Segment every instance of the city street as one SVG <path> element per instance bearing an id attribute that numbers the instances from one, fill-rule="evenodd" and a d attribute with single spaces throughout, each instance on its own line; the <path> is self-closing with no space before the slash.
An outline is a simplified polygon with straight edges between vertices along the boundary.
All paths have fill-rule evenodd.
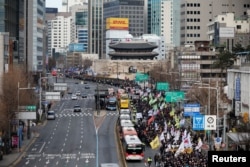
<path id="1" fill-rule="evenodd" d="M 54 120 L 48 120 L 46 125 L 40 129 L 36 129 L 40 135 L 34 143 L 29 149 L 26 154 L 18 164 L 17 167 L 30 166 L 30 167 L 59 166 L 70 166 L 74 167 L 81 166 L 91 167 L 98 166 L 99 163 L 108 162 L 119 163 L 118 153 L 116 148 L 116 141 L 114 131 L 117 118 L 117 112 L 113 111 L 107 113 L 103 116 L 102 121 L 95 125 L 94 113 L 95 109 L 94 89 L 96 89 L 96 85 L 92 83 L 88 84 L 91 89 L 85 89 L 83 84 L 76 84 L 74 80 L 67 79 L 68 84 L 72 93 L 79 91 L 83 92 L 87 94 L 87 98 L 83 98 L 79 96 L 77 100 L 71 100 L 71 94 L 64 95 L 63 99 L 51 109 L 55 111 L 56 119 Z M 73 105 L 80 105 L 82 112 L 73 112 Z"/>

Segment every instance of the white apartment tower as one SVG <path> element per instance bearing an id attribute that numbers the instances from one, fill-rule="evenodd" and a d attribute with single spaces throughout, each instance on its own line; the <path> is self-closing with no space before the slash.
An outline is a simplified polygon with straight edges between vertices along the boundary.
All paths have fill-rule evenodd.
<path id="1" fill-rule="evenodd" d="M 65 12 L 60 12 L 56 14 L 47 14 L 47 22 L 48 42 L 48 55 L 51 56 L 52 56 L 53 51 L 55 52 L 59 52 L 61 53 L 66 52 L 67 49 L 69 44 L 73 42 L 74 42 L 74 37 L 72 31 L 72 18 L 71 13 Z"/>
<path id="2" fill-rule="evenodd" d="M 181 5 L 181 37 L 180 41 L 182 46 L 184 45 L 188 45 L 192 46 L 194 45 L 194 41 L 203 41 L 208 40 L 207 29 L 208 31 L 207 25 L 218 15 L 229 13 L 234 13 L 235 17 L 238 18 L 246 17 L 247 15 L 247 9 L 250 9 L 250 1 L 248 0 L 193 0 L 182 0 Z"/>
<path id="3" fill-rule="evenodd" d="M 162 0 L 161 6 L 162 4 L 161 17 L 161 28 L 162 26 L 161 32 L 161 36 L 163 36 L 165 41 L 166 46 L 166 50 L 170 50 L 180 45 L 180 0 Z"/>

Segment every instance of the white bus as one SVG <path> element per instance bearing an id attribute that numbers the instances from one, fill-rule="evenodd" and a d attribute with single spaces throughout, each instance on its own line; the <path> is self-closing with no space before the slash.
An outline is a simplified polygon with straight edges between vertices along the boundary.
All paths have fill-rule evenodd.
<path id="1" fill-rule="evenodd" d="M 122 135 L 123 139 L 126 135 L 137 135 L 137 133 L 134 127 L 123 127 L 122 130 Z"/>
<path id="2" fill-rule="evenodd" d="M 134 125 L 132 121 L 130 120 L 120 120 L 120 124 L 121 128 L 124 127 L 134 127 Z"/>
<path id="3" fill-rule="evenodd" d="M 129 114 L 121 114 L 119 117 L 120 120 L 130 120 L 131 119 Z"/>
<path id="4" fill-rule="evenodd" d="M 137 135 L 127 135 L 124 137 L 123 148 L 125 156 L 125 159 L 128 160 L 143 160 L 144 158 L 144 147 L 141 141 L 138 137 Z"/>
<path id="5" fill-rule="evenodd" d="M 130 109 L 120 109 L 120 114 L 130 114 Z"/>

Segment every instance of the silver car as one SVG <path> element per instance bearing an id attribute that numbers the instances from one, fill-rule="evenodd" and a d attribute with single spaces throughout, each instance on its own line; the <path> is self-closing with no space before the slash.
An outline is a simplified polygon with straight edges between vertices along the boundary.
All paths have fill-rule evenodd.
<path id="1" fill-rule="evenodd" d="M 77 97 L 74 93 L 71 98 L 73 100 L 77 100 Z"/>

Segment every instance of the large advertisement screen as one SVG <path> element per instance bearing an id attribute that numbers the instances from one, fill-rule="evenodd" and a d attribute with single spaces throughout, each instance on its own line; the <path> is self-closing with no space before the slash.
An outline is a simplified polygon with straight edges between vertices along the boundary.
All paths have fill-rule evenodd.
<path id="1" fill-rule="evenodd" d="M 78 25 L 82 25 L 82 26 L 86 25 L 87 27 L 88 21 L 88 13 L 86 12 L 76 12 L 75 15 L 75 24 Z"/>

